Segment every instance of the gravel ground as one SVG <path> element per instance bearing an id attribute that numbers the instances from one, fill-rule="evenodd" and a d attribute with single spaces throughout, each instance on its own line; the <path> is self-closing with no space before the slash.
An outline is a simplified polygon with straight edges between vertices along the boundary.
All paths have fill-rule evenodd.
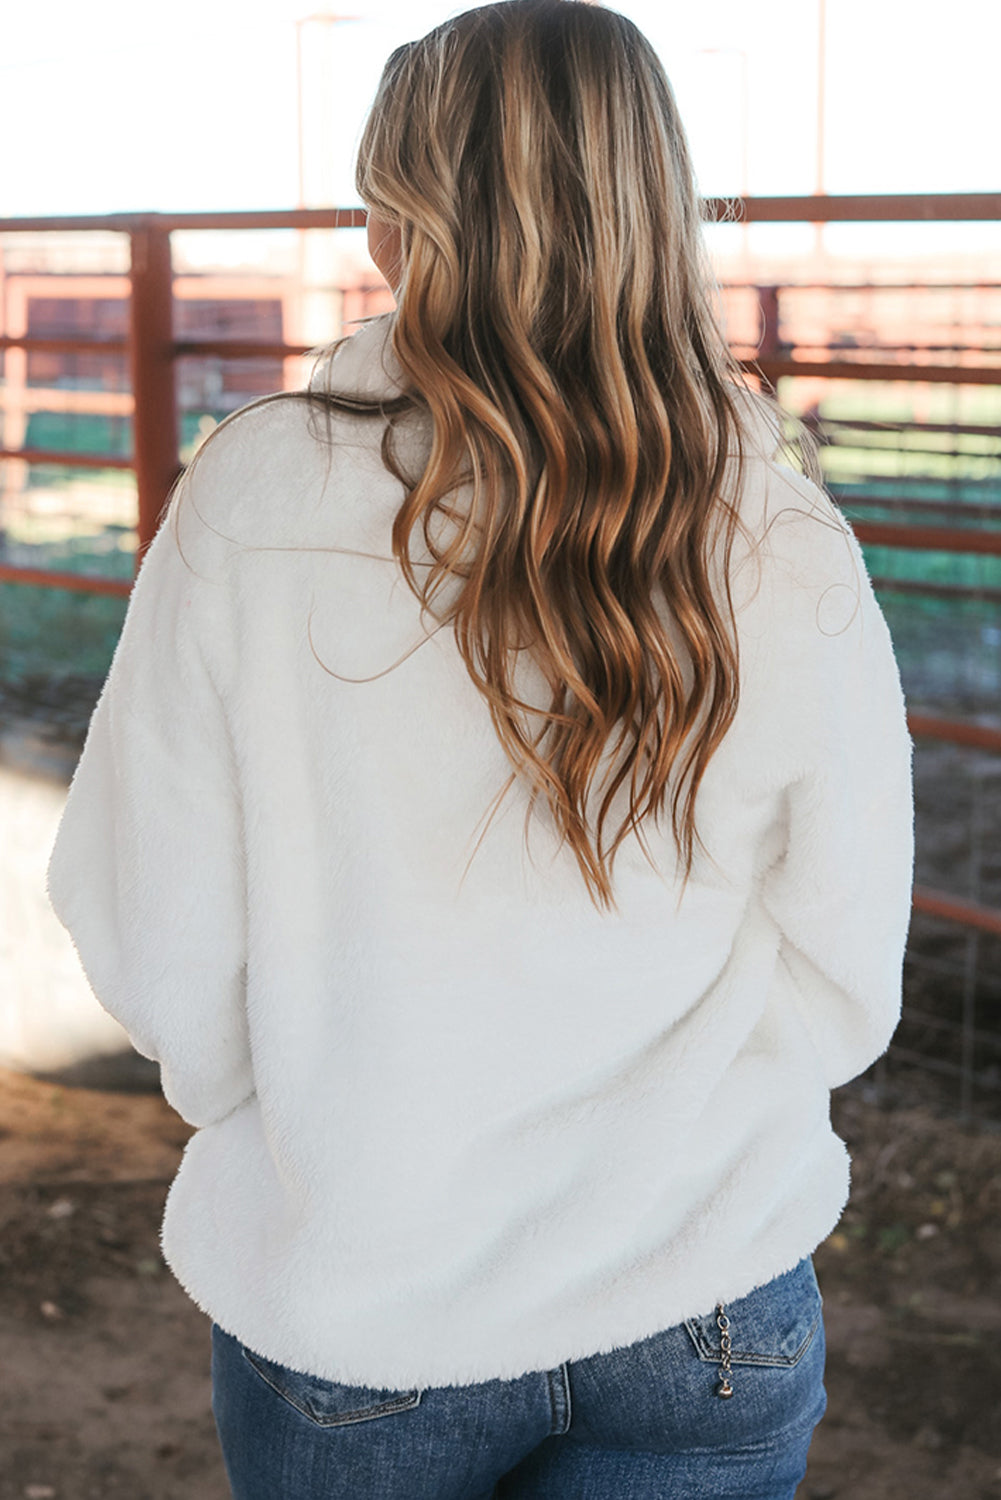
<path id="1" fill-rule="evenodd" d="M 228 1494 L 210 1409 L 209 1323 L 175 1282 L 159 1254 L 158 1231 L 164 1198 L 190 1130 L 159 1095 L 66 1087 L 0 1069 L 0 1483 L 0 1500 L 225 1500 Z M 817 1431 L 799 1500 L 990 1500 L 1001 1498 L 1001 1278 L 1001 1134 L 964 1128 L 925 1109 L 881 1109 L 849 1089 L 835 1099 L 835 1123 L 853 1151 L 855 1188 L 843 1222 L 815 1254 L 828 1332 L 828 1415 Z"/>

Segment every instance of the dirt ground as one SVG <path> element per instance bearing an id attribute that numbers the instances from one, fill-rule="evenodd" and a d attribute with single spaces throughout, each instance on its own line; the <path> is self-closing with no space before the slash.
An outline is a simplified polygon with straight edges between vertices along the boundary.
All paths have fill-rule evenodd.
<path id="1" fill-rule="evenodd" d="M 210 1409 L 209 1324 L 167 1271 L 157 1247 L 161 1206 L 190 1130 L 158 1095 L 71 1088 L 0 1070 L 0 1500 L 225 1500 L 228 1495 Z M 1001 1133 L 963 1128 L 922 1108 L 885 1110 L 845 1091 L 835 1101 L 835 1122 L 854 1154 L 854 1195 L 840 1227 L 815 1254 L 828 1331 L 828 1414 L 818 1431 L 799 1500 L 943 1500 L 1000 1500 L 1001 1474 Z"/>

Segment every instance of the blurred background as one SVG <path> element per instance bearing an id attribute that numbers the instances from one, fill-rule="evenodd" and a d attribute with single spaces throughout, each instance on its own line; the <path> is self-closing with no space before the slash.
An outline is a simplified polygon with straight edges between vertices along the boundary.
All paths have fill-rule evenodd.
<path id="1" fill-rule="evenodd" d="M 0 1262 L 0 1332 L 19 1357 L 19 1399 L 0 1431 L 0 1496 L 224 1496 L 207 1408 L 200 1316 L 163 1272 L 155 1234 L 164 1191 L 189 1132 L 156 1094 L 157 1076 L 90 996 L 73 952 L 45 902 L 43 872 L 70 776 L 120 629 L 136 562 L 180 468 L 224 415 L 263 393 L 306 383 L 313 351 L 393 302 L 367 255 L 352 163 L 362 123 L 388 52 L 454 13 L 441 4 L 366 0 L 342 12 L 293 0 L 178 0 L 167 10 L 108 0 L 83 6 L 59 1 L 6 13 L 0 25 L 0 1123 L 0 1192 L 7 1194 Z M 820 1429 L 804 1495 L 1001 1494 L 998 1333 L 1001 1065 L 1001 212 L 996 112 L 1001 13 L 989 0 L 957 0 L 927 24 L 893 0 L 710 0 L 698 7 L 641 0 L 621 5 L 658 47 L 688 126 L 727 333 L 752 382 L 770 386 L 816 438 L 827 485 L 855 527 L 896 645 L 915 737 L 918 873 L 901 1027 L 886 1058 L 834 1101 L 857 1166 L 845 1223 L 817 1255 L 832 1311 L 831 1367 L 840 1410 Z M 38 1422 L 36 1380 L 80 1416 L 70 1441 Z M 132 1332 L 152 1316 L 153 1346 Z"/>

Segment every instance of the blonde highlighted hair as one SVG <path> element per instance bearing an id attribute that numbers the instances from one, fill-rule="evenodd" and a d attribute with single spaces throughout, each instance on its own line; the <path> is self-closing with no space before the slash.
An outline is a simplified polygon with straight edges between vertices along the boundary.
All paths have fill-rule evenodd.
<path id="1" fill-rule="evenodd" d="M 581 0 L 502 0 L 453 18 L 390 57 L 360 144 L 356 186 L 371 211 L 400 229 L 403 256 L 392 342 L 412 400 L 430 416 L 431 453 L 420 475 L 404 475 L 386 442 L 383 455 L 407 487 L 393 530 L 393 549 L 411 588 L 431 614 L 445 584 L 457 645 L 514 770 L 547 806 L 598 907 L 613 906 L 612 866 L 623 841 L 666 811 L 686 876 L 696 844 L 695 799 L 706 768 L 732 721 L 738 701 L 738 653 L 727 576 L 736 516 L 732 464 L 741 465 L 739 372 L 717 324 L 701 239 L 700 208 L 685 136 L 669 82 L 651 45 L 627 18 Z M 548 703 L 525 703 L 515 685 L 518 652 L 527 649 L 544 677 Z M 417 537 L 431 558 L 419 574 L 412 555 Z"/>

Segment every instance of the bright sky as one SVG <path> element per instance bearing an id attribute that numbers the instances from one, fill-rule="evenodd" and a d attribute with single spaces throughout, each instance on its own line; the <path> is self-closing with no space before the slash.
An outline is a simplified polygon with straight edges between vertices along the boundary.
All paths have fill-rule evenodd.
<path id="1" fill-rule="evenodd" d="M 119 211 L 276 208 L 295 204 L 298 184 L 295 19 L 324 8 L 307 0 L 172 0 L 170 6 L 134 0 L 46 0 L 5 10 L 0 59 L 0 216 Z M 996 0 L 955 0 L 934 9 L 898 0 L 827 0 L 826 187 L 831 192 L 983 191 L 998 189 L 997 62 L 1001 49 L 1001 7 Z M 708 194 L 740 191 L 743 160 L 742 73 L 747 72 L 746 163 L 753 193 L 805 193 L 816 187 L 817 0 L 625 0 L 619 7 L 645 30 L 665 61 L 688 127 L 701 187 Z M 362 121 L 388 51 L 462 8 L 425 0 L 342 0 L 359 18 L 340 25 L 329 115 L 336 142 L 330 165 L 330 202 L 353 203 L 352 155 Z"/>

